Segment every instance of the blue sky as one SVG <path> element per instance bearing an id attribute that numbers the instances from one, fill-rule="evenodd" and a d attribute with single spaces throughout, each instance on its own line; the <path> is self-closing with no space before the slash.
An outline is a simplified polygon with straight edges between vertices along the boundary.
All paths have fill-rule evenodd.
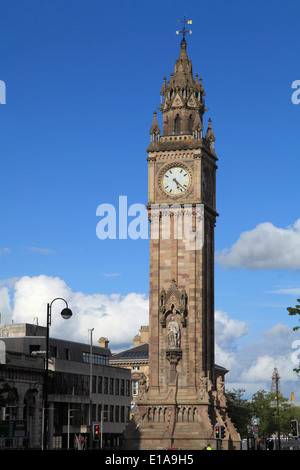
<path id="1" fill-rule="evenodd" d="M 195 72 L 203 78 L 208 110 L 205 117 L 212 119 L 218 163 L 217 186 L 216 265 L 217 361 L 229 369 L 228 385 L 250 392 L 269 387 L 273 366 L 278 365 L 286 397 L 293 391 L 300 402 L 298 379 L 292 372 L 292 342 L 299 337 L 290 330 L 299 320 L 287 315 L 286 307 L 295 304 L 300 295 L 300 262 L 299 197 L 300 147 L 299 138 L 300 106 L 292 103 L 292 82 L 300 79 L 299 60 L 299 2 L 271 0 L 244 2 L 233 0 L 202 4 L 198 1 L 117 0 L 112 2 L 72 0 L 2 0 L 0 4 L 0 79 L 6 84 L 6 104 L 0 106 L 1 183 L 0 188 L 0 309 L 3 322 L 45 320 L 45 303 L 63 293 L 78 312 L 66 334 L 84 338 L 88 327 L 94 327 L 99 336 L 109 336 L 112 349 L 124 348 L 147 320 L 149 240 L 98 240 L 96 208 L 105 202 L 118 207 L 119 196 L 127 196 L 128 205 L 147 202 L 147 149 L 153 112 L 160 103 L 160 91 L 164 76 L 169 77 L 179 53 L 178 22 L 186 14 L 193 23 L 187 51 Z M 63 327 L 58 319 L 53 325 L 53 334 L 60 335 Z M 218 337 L 220 327 L 226 323 L 225 333 Z"/>

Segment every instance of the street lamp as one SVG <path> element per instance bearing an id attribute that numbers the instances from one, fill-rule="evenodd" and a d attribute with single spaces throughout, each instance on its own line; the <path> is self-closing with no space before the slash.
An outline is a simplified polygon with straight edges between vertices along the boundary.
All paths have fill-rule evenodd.
<path id="1" fill-rule="evenodd" d="M 102 451 L 103 445 L 103 415 L 107 413 L 108 415 L 108 411 L 101 411 L 101 427 L 100 436 L 101 434 L 100 441 L 100 445 Z"/>
<path id="2" fill-rule="evenodd" d="M 78 411 L 77 409 L 71 408 L 70 407 L 70 403 L 68 403 L 68 414 L 67 431 L 67 448 L 69 451 L 70 443 L 70 421 L 73 416 L 71 414 L 72 411 Z"/>
<path id="3" fill-rule="evenodd" d="M 89 446 L 91 450 L 93 446 L 92 431 L 92 333 L 94 329 L 95 328 L 93 328 L 89 330 L 90 332 L 90 358 L 89 356 L 90 364 L 90 368 L 89 387 L 89 401 L 90 399 L 89 408 L 89 425 L 90 437 Z"/>
<path id="4" fill-rule="evenodd" d="M 57 300 L 61 300 L 65 302 L 66 306 L 61 312 L 61 316 L 65 319 L 69 319 L 72 315 L 72 311 L 68 307 L 68 305 L 65 299 L 59 297 L 52 300 L 52 302 L 47 304 L 47 318 L 46 341 L 46 358 L 45 381 L 45 386 L 44 391 L 45 395 L 44 404 L 44 450 L 47 450 L 48 444 L 48 388 L 49 354 L 49 330 L 51 323 L 51 316 L 52 304 Z"/>

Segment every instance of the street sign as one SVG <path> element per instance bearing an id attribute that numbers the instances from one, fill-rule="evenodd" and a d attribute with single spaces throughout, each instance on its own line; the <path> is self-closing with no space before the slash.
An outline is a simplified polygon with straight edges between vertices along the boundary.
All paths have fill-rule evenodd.
<path id="1" fill-rule="evenodd" d="M 252 425 L 257 426 L 261 423 L 260 422 L 259 418 L 252 418 L 251 423 L 252 421 Z"/>
<path id="2" fill-rule="evenodd" d="M 1 420 L 0 423 L 0 437 L 11 437 L 9 438 L 18 437 L 26 437 L 27 429 L 27 424 L 26 420 Z"/>

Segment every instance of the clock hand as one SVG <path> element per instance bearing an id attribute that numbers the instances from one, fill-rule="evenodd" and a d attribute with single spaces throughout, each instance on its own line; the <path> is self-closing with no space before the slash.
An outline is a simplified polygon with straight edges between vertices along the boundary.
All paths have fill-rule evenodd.
<path id="1" fill-rule="evenodd" d="M 184 186 L 183 186 L 178 182 L 176 178 L 173 178 L 173 180 L 176 184 L 178 186 L 176 187 L 181 186 L 181 188 L 185 189 Z"/>

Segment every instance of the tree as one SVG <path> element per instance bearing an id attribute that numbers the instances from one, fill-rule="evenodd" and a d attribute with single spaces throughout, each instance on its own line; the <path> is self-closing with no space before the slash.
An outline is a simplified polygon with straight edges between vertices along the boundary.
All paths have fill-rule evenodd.
<path id="1" fill-rule="evenodd" d="M 234 390 L 232 391 L 226 391 L 225 396 L 226 394 L 227 412 L 238 433 L 240 434 L 241 438 L 245 438 L 247 435 L 247 424 L 249 424 L 251 420 L 251 405 L 248 400 L 244 399 L 243 396 L 245 390 L 241 389 Z"/>
<path id="2" fill-rule="evenodd" d="M 266 436 L 277 435 L 279 430 L 281 436 L 285 435 L 288 436 L 290 432 L 290 423 L 291 419 L 297 419 L 300 413 L 300 409 L 292 404 L 288 403 L 288 399 L 283 397 L 282 394 L 270 393 L 266 393 L 263 389 L 253 395 L 252 400 L 252 406 L 254 415 L 260 419 L 259 432 L 262 435 Z"/>
<path id="3" fill-rule="evenodd" d="M 289 400 L 281 395 L 283 394 L 269 393 L 261 389 L 252 395 L 252 400 L 248 400 L 243 398 L 245 390 L 241 389 L 226 392 L 227 413 L 239 433 L 242 439 L 247 438 L 247 425 L 250 425 L 253 417 L 259 418 L 259 432 L 260 436 L 270 437 L 274 435 L 277 437 L 279 431 L 281 436 L 285 435 L 288 436 L 290 432 L 290 427 L 291 419 L 297 419 L 300 424 L 300 408 L 288 402 Z"/>
<path id="4" fill-rule="evenodd" d="M 268 393 L 264 390 L 260 390 L 252 395 L 252 408 L 253 416 L 257 417 L 260 421 L 259 428 L 259 432 L 261 435 L 270 436 L 278 430 L 277 421 L 277 410 L 275 402 L 275 398 L 274 394 Z"/>
<path id="5" fill-rule="evenodd" d="M 293 316 L 294 315 L 300 315 L 300 303 L 300 299 L 297 299 L 297 302 L 299 302 L 299 304 L 294 307 L 288 307 L 287 309 L 289 313 L 289 315 Z M 292 328 L 295 331 L 299 329 L 300 327 L 300 326 L 296 326 Z"/>
<path id="6" fill-rule="evenodd" d="M 299 302 L 295 307 L 288 307 L 287 310 L 291 316 L 298 315 L 300 315 L 300 304 L 300 299 L 297 299 L 297 302 Z M 299 373 L 300 371 L 300 364 L 298 367 L 293 369 L 295 372 Z M 293 327 L 293 330 L 296 331 L 300 328 L 300 326 L 297 326 Z M 300 322 L 300 319 L 299 320 Z"/>

